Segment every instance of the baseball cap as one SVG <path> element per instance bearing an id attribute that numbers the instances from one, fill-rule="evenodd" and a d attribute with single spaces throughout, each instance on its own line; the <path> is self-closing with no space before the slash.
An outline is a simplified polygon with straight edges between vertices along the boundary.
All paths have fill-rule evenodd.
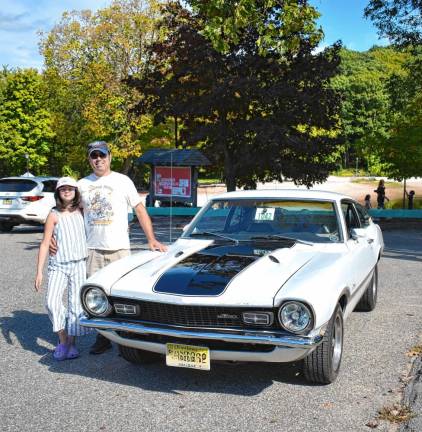
<path id="1" fill-rule="evenodd" d="M 61 177 L 58 181 L 56 186 L 56 190 L 63 186 L 70 186 L 76 188 L 78 187 L 76 180 L 71 177 Z"/>
<path id="2" fill-rule="evenodd" d="M 99 151 L 105 155 L 106 155 L 111 152 L 110 151 L 108 145 L 105 141 L 95 141 L 88 144 L 88 156 L 94 151 Z"/>

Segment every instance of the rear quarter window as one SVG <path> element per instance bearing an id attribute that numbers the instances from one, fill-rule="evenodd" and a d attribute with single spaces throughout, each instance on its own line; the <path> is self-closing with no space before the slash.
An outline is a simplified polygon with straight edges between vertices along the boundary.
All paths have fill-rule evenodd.
<path id="1" fill-rule="evenodd" d="M 47 181 L 43 181 L 44 189 L 43 187 L 43 192 L 53 192 L 54 194 L 56 186 L 57 182 L 56 180 L 49 180 Z"/>
<path id="2" fill-rule="evenodd" d="M 8 179 L 0 179 L 0 192 L 28 192 L 35 188 L 37 185 L 37 183 L 31 180 Z"/>

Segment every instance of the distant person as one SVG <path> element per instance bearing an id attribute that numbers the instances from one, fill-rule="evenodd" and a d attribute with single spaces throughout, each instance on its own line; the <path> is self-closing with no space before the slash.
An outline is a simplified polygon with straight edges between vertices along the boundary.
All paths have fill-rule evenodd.
<path id="1" fill-rule="evenodd" d="M 130 255 L 130 245 L 128 225 L 128 206 L 134 209 L 140 224 L 147 238 L 150 250 L 166 251 L 167 247 L 156 240 L 150 218 L 132 181 L 129 177 L 111 170 L 111 161 L 112 157 L 108 145 L 105 141 L 96 141 L 89 144 L 87 150 L 88 160 L 93 173 L 78 182 L 83 210 L 88 249 L 87 270 L 88 277 L 107 265 L 119 259 Z M 90 350 L 90 354 L 100 354 L 111 348 L 110 340 L 98 333 L 96 341 Z M 49 252 L 54 253 L 53 244 Z"/>
<path id="2" fill-rule="evenodd" d="M 86 278 L 86 261 L 88 253 L 83 217 L 80 208 L 80 196 L 76 180 L 70 177 L 63 177 L 58 180 L 55 193 L 56 205 L 48 215 L 44 228 L 44 236 L 40 246 L 37 263 L 37 271 L 35 281 L 35 290 L 40 293 L 43 277 L 43 269 L 48 253 L 51 238 L 54 236 L 58 249 L 57 253 L 49 257 L 48 274 L 48 286 L 46 296 L 46 307 L 53 326 L 53 331 L 58 334 L 59 342 L 52 356 L 58 361 L 77 358 L 79 353 L 75 345 L 75 338 L 91 332 L 79 325 L 79 319 L 83 312 L 80 301 L 80 289 Z M 63 295 L 67 289 L 67 308 L 63 304 Z"/>
<path id="3" fill-rule="evenodd" d="M 408 194 L 406 190 L 405 192 L 408 199 L 408 209 L 411 210 L 414 208 L 414 199 L 415 191 L 413 190 L 411 190 Z"/>
<path id="4" fill-rule="evenodd" d="M 380 180 L 378 186 L 379 187 L 375 190 L 373 191 L 377 193 L 377 208 L 380 209 L 384 209 L 385 207 L 385 200 L 389 201 L 389 198 L 386 196 L 385 191 L 385 185 L 384 180 Z"/>
<path id="5" fill-rule="evenodd" d="M 370 209 L 372 208 L 371 199 L 371 198 L 370 194 L 367 194 L 364 199 L 364 207 L 369 210 Z"/>

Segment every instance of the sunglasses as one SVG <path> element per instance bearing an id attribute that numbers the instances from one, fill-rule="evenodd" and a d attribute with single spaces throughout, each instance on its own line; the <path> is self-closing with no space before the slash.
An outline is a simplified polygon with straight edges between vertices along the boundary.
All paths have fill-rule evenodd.
<path id="1" fill-rule="evenodd" d="M 105 159 L 108 155 L 109 154 L 105 154 L 101 152 L 93 152 L 89 155 L 90 159 L 94 160 L 98 158 Z"/>

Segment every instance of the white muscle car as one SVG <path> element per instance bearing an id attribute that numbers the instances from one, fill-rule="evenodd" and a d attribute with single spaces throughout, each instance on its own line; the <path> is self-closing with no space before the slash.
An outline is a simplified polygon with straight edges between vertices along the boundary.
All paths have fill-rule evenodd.
<path id="1" fill-rule="evenodd" d="M 122 356 L 130 362 L 145 363 L 164 357 L 168 366 L 209 369 L 213 361 L 289 362 L 303 360 L 304 374 L 309 381 L 319 383 L 332 383 L 338 374 L 342 356 L 344 322 L 354 309 L 371 311 L 376 305 L 378 284 L 377 264 L 384 248 L 381 230 L 370 218 L 364 208 L 349 197 L 334 193 L 303 190 L 259 190 L 227 193 L 213 198 L 196 216 L 166 253 L 143 251 L 109 265 L 87 280 L 80 293 L 86 316 L 82 321 L 83 326 L 91 327 L 118 344 Z"/>

